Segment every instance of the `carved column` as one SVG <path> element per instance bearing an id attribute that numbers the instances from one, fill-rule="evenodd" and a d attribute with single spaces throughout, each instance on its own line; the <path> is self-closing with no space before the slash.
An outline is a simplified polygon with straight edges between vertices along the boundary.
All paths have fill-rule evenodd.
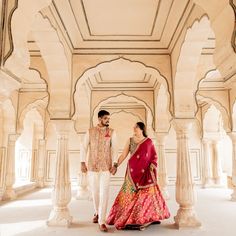
<path id="1" fill-rule="evenodd" d="M 57 145 L 56 168 L 56 172 L 52 194 L 53 208 L 47 222 L 47 226 L 69 226 L 72 221 L 69 210 L 67 206 L 71 199 L 71 186 L 69 174 L 68 151 L 68 138 L 69 132 L 72 126 L 72 120 L 53 120 L 57 134 Z"/>
<path id="2" fill-rule="evenodd" d="M 167 133 L 164 133 L 156 132 L 157 147 L 158 157 L 158 182 L 163 195 L 165 199 L 169 199 L 169 194 L 167 189 L 168 181 L 167 170 L 166 166 L 165 147 L 165 140 Z"/>
<path id="3" fill-rule="evenodd" d="M 36 124 L 34 124 L 33 130 L 32 141 L 31 158 L 31 168 L 30 181 L 34 182 L 35 180 L 37 183 L 37 177 L 38 161 L 38 139 L 39 139 L 37 131 Z"/>
<path id="4" fill-rule="evenodd" d="M 0 123 L 1 121 L 0 128 L 0 132 L 1 130 L 0 137 L 0 142 L 1 146 L 0 151 L 0 200 L 2 200 L 4 199 L 4 195 L 6 187 L 6 178 L 7 168 L 6 163 L 7 159 L 7 155 L 8 137 L 8 126 L 4 126 L 3 119 L 4 118 L 0 116 Z"/>
<path id="5" fill-rule="evenodd" d="M 38 161 L 37 178 L 37 186 L 41 188 L 44 187 L 45 167 L 46 151 L 46 143 L 45 139 L 39 139 L 38 142 Z"/>
<path id="6" fill-rule="evenodd" d="M 16 194 L 14 188 L 13 190 L 13 186 L 15 182 L 15 145 L 16 141 L 19 136 L 15 134 L 9 134 L 8 139 L 7 151 L 6 170 L 6 180 L 5 178 L 6 183 L 6 187 L 3 198 L 5 200 L 10 199 L 14 199 L 16 198 Z"/>
<path id="7" fill-rule="evenodd" d="M 196 217 L 194 209 L 194 205 L 196 200 L 196 195 L 194 189 L 194 184 L 193 182 L 190 161 L 189 146 L 188 144 L 189 140 L 188 135 L 192 125 L 193 119 L 175 119 L 174 123 L 177 136 L 177 167 L 176 190 L 176 200 L 179 205 L 179 209 L 176 216 L 174 217 L 175 223 L 178 228 L 193 227 L 197 227 L 201 226 L 201 224 Z"/>
<path id="8" fill-rule="evenodd" d="M 230 135 L 232 142 L 232 179 L 233 189 L 233 193 L 231 195 L 231 199 L 232 201 L 236 201 L 236 132 L 232 132 Z"/>
<path id="9" fill-rule="evenodd" d="M 5 147 L 0 147 L 0 202 L 2 199 L 4 194 L 5 188 L 5 166 L 6 154 L 5 156 L 6 152 Z"/>
<path id="10" fill-rule="evenodd" d="M 77 200 L 90 199 L 90 194 L 88 188 L 88 186 L 87 173 L 82 173 L 79 169 L 78 178 L 78 188 L 76 198 Z M 80 133 L 82 134 L 79 134 L 80 150 L 81 152 L 81 146 L 83 141 L 84 135 L 84 134 Z"/>
<path id="11" fill-rule="evenodd" d="M 223 174 L 221 162 L 219 154 L 218 145 L 218 140 L 214 140 L 212 143 L 213 159 L 212 167 L 213 175 L 213 179 L 215 183 L 215 184 L 220 185 L 222 184 L 222 174 Z"/>
<path id="12" fill-rule="evenodd" d="M 204 188 L 208 187 L 212 185 L 212 171 L 211 167 L 212 167 L 211 163 L 210 152 L 210 140 L 206 139 L 203 139 L 202 144 L 203 142 L 203 148 L 204 152 L 203 157 L 204 158 L 203 161 L 202 172 L 203 176 L 202 183 L 202 187 Z"/>

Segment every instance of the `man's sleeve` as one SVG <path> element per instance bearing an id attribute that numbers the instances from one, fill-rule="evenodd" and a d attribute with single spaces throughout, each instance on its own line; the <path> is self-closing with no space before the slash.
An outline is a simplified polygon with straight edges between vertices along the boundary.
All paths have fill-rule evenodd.
<path id="1" fill-rule="evenodd" d="M 89 131 L 87 131 L 82 142 L 80 146 L 80 162 L 86 162 L 87 150 L 88 150 L 89 140 Z"/>

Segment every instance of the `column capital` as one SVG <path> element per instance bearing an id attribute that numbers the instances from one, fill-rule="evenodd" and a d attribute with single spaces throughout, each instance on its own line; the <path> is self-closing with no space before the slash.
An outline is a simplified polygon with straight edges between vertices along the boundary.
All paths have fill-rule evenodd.
<path id="1" fill-rule="evenodd" d="M 176 128 L 181 129 L 189 129 L 191 126 L 195 121 L 195 119 L 193 118 L 175 118 L 173 121 Z"/>
<path id="2" fill-rule="evenodd" d="M 207 138 L 203 138 L 202 141 L 203 144 L 209 144 L 213 141 Z"/>
<path id="3" fill-rule="evenodd" d="M 85 136 L 86 132 L 77 132 L 78 137 L 81 139 Z"/>
<path id="4" fill-rule="evenodd" d="M 195 121 L 195 119 L 191 118 L 175 118 L 173 122 L 175 130 L 177 135 L 181 134 L 185 134 L 187 135 L 192 126 L 192 125 Z"/>
<path id="5" fill-rule="evenodd" d="M 73 120 L 61 119 L 52 119 L 51 121 L 53 124 L 56 131 L 57 135 L 68 135 L 68 134 L 72 128 L 73 126 L 74 121 Z"/>
<path id="6" fill-rule="evenodd" d="M 39 146 L 40 145 L 45 145 L 46 141 L 46 139 L 38 139 Z"/>
<path id="7" fill-rule="evenodd" d="M 18 134 L 8 134 L 8 142 L 16 142 L 20 135 Z"/>
<path id="8" fill-rule="evenodd" d="M 166 136 L 169 134 L 166 132 L 155 132 L 155 137 L 158 143 L 161 144 L 165 142 Z"/>

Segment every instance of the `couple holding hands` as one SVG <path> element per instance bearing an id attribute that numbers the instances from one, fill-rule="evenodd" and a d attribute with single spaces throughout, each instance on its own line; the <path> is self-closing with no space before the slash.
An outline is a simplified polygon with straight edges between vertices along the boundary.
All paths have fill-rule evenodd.
<path id="1" fill-rule="evenodd" d="M 88 129 L 81 147 L 81 171 L 88 174 L 89 185 L 91 190 L 95 214 L 92 222 L 99 224 L 100 231 L 104 232 L 108 231 L 106 224 L 113 225 L 118 229 L 137 229 L 142 230 L 151 224 L 160 224 L 160 220 L 168 219 L 170 214 L 167 206 L 159 188 L 157 182 L 157 156 L 154 144 L 151 139 L 147 137 L 145 124 L 141 122 L 137 122 L 134 127 L 134 133 L 133 137 L 129 138 L 122 153 L 117 160 L 117 143 L 115 131 L 109 127 L 110 115 L 108 111 L 102 110 L 98 112 L 98 126 Z M 128 155 L 130 155 L 127 166 L 124 182 L 115 200 L 107 218 L 106 217 L 108 198 L 109 192 L 110 176 L 115 174 L 118 168 Z M 86 157 L 89 151 L 88 160 Z"/>

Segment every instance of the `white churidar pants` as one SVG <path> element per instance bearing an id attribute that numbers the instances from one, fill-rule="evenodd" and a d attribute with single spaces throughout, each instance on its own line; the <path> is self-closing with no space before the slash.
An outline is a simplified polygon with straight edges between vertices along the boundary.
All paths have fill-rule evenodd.
<path id="1" fill-rule="evenodd" d="M 107 207 L 109 192 L 110 177 L 110 173 L 109 171 L 105 171 L 95 172 L 89 171 L 88 173 L 88 177 L 90 188 L 92 194 L 94 207 L 95 213 L 99 215 L 98 222 L 100 224 L 105 224 L 106 218 Z"/>

